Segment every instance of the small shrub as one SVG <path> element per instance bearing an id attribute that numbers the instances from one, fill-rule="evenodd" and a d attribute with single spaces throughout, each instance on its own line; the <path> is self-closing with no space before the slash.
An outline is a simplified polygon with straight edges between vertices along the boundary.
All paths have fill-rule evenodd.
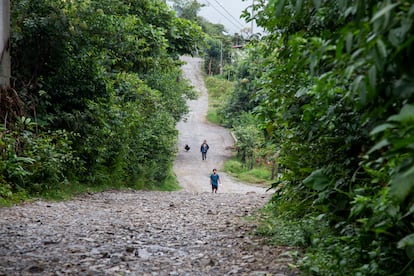
<path id="1" fill-rule="evenodd" d="M 208 90 L 209 102 L 209 108 L 207 116 L 208 121 L 215 124 L 221 124 L 223 120 L 222 116 L 219 114 L 218 110 L 223 107 L 225 103 L 227 98 L 232 92 L 234 88 L 234 83 L 224 79 L 220 79 L 216 77 L 208 77 L 205 79 L 205 83 Z"/>
<path id="2" fill-rule="evenodd" d="M 239 179 L 241 181 L 249 183 L 261 184 L 265 184 L 267 186 L 271 187 L 271 173 L 269 169 L 265 166 L 259 166 L 252 168 L 254 169 L 249 170 L 249 168 L 241 162 L 239 157 L 233 157 L 229 159 L 224 163 L 223 171 L 228 173 Z"/>
<path id="3" fill-rule="evenodd" d="M 211 108 L 210 108 L 207 114 L 207 120 L 212 123 L 215 124 L 219 124 L 220 122 L 220 118 L 215 109 Z"/>
<path id="4" fill-rule="evenodd" d="M 235 158 L 234 158 L 227 160 L 224 164 L 224 166 L 223 171 L 235 175 L 242 173 L 244 171 L 243 166 L 243 165 L 240 161 Z"/>
<path id="5" fill-rule="evenodd" d="M 260 180 L 266 179 L 266 180 L 270 179 L 271 175 L 271 172 L 267 169 L 269 168 L 263 167 L 262 166 L 258 168 L 254 168 L 248 172 L 248 173 L 257 179 L 262 179 Z"/>

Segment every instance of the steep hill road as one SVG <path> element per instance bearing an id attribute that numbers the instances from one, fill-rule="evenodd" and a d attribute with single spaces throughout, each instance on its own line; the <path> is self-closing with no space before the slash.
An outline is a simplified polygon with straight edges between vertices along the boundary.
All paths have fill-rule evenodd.
<path id="1" fill-rule="evenodd" d="M 185 57 L 186 64 L 183 68 L 186 75 L 200 91 L 202 97 L 189 103 L 191 110 L 187 121 L 178 123 L 180 133 L 177 157 L 174 167 L 183 190 L 174 192 L 136 191 L 112 191 L 86 194 L 65 202 L 54 202 L 38 201 L 0 209 L 0 275 L 135 275 L 139 276 L 174 275 L 196 276 L 219 275 L 283 276 L 299 274 L 288 267 L 292 260 L 288 248 L 269 246 L 262 238 L 251 234 L 257 226 L 253 220 L 247 218 L 252 215 L 268 201 L 271 195 L 265 188 L 241 184 L 220 171 L 223 161 L 231 154 L 224 148 L 232 144 L 232 138 L 225 129 L 210 124 L 205 121 L 207 106 L 207 96 L 199 68 L 201 60 Z M 213 167 L 217 167 L 223 180 L 216 195 L 211 193 L 208 176 Z M 211 147 L 207 161 L 202 161 L 198 148 L 203 139 L 207 139 Z M 186 142 L 193 148 L 188 153 L 182 150 Z"/>
<path id="2" fill-rule="evenodd" d="M 174 168 L 178 179 L 181 185 L 186 190 L 190 192 L 208 192 L 212 190 L 209 181 L 209 177 L 213 168 L 217 168 L 222 182 L 218 191 L 222 193 L 240 193 L 244 194 L 250 192 L 271 194 L 271 192 L 266 192 L 267 188 L 255 185 L 248 185 L 241 183 L 224 173 L 219 171 L 224 161 L 231 156 L 231 151 L 226 148 L 233 145 L 234 141 L 228 130 L 224 128 L 210 123 L 206 121 L 206 117 L 208 109 L 208 97 L 207 90 L 204 84 L 203 75 L 201 69 L 202 59 L 189 57 L 181 57 L 186 63 L 183 67 L 183 71 L 185 76 L 200 94 L 199 98 L 188 102 L 190 112 L 185 119 L 178 123 L 177 127 L 179 131 L 179 149 Z M 202 161 L 200 149 L 203 140 L 206 140 L 210 148 L 207 154 L 207 160 Z M 187 153 L 184 149 L 185 144 L 190 145 L 190 149 Z"/>

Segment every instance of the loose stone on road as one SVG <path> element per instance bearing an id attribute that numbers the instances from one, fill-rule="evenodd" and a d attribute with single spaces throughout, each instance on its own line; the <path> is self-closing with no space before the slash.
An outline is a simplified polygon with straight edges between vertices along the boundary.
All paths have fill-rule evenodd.
<path id="1" fill-rule="evenodd" d="M 110 191 L 104 193 L 88 194 L 66 202 L 46 202 L 40 201 L 25 205 L 0 209 L 0 275 L 192 275 L 294 275 L 286 266 L 292 259 L 279 248 L 267 245 L 259 238 L 250 235 L 256 226 L 243 218 L 256 212 L 268 199 L 266 195 L 259 196 L 249 195 L 176 192 Z"/>

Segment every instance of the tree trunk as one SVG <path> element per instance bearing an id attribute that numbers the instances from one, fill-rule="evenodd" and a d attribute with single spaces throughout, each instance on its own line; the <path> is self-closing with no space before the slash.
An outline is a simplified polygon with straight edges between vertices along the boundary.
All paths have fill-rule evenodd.
<path id="1" fill-rule="evenodd" d="M 273 156 L 271 160 L 271 180 L 274 180 L 276 175 L 277 173 L 278 175 L 279 168 L 278 164 L 278 160 L 279 152 L 276 152 Z"/>
<path id="2" fill-rule="evenodd" d="M 11 66 L 10 55 L 10 0 L 2 0 L 0 4 L 0 13 L 1 17 L 0 24 L 0 37 L 1 35 L 0 44 L 1 53 L 0 60 L 0 88 L 8 88 L 10 85 Z"/>

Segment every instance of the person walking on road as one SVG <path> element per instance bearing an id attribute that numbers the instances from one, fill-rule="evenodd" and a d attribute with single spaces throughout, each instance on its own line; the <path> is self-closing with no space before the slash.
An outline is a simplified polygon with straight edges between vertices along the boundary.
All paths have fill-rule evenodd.
<path id="1" fill-rule="evenodd" d="M 218 188 L 218 184 L 222 182 L 221 181 L 216 169 L 214 167 L 213 172 L 210 176 L 210 181 L 212 188 L 212 193 L 217 193 Z"/>
<path id="2" fill-rule="evenodd" d="M 207 152 L 209 149 L 209 145 L 208 145 L 206 140 L 204 140 L 201 146 L 200 150 L 202 154 L 202 160 L 205 160 L 207 157 Z"/>

